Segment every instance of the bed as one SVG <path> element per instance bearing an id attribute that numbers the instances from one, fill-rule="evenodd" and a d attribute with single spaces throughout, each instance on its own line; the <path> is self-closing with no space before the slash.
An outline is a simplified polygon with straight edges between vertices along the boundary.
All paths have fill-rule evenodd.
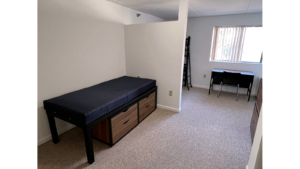
<path id="1" fill-rule="evenodd" d="M 122 132 L 121 138 L 141 121 L 139 119 L 141 115 L 140 113 L 147 111 L 147 116 L 156 109 L 157 99 L 157 91 L 156 80 L 125 76 L 114 79 L 89 87 L 69 93 L 50 99 L 44 101 L 44 108 L 47 114 L 53 142 L 58 143 L 59 142 L 54 116 L 77 126 L 83 129 L 85 141 L 87 157 L 90 164 L 94 163 L 94 155 L 92 142 L 93 132 L 93 127 L 95 131 L 102 126 L 102 124 L 107 122 L 107 131 L 113 133 L 111 126 L 114 125 L 114 119 L 118 119 L 118 123 L 122 123 L 126 115 L 121 114 L 131 113 L 131 119 L 136 119 L 137 124 L 130 123 L 126 124 L 129 120 L 120 126 L 118 130 L 122 130 L 122 127 L 127 128 L 130 124 L 131 126 L 130 130 L 127 129 Z M 146 108 L 144 105 L 145 102 L 149 103 Z M 98 133 L 100 139 L 102 133 Z M 98 130 L 103 132 L 103 128 Z M 151 99 L 147 98 L 151 95 Z M 112 135 L 110 139 L 114 139 Z M 96 135 L 94 130 L 94 137 Z M 152 106 L 151 111 L 149 108 Z M 115 142 L 111 145 L 115 144 Z"/>

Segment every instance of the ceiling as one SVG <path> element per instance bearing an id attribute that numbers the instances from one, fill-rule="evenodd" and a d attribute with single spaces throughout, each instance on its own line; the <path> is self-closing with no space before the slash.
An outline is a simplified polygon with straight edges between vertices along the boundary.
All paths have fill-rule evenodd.
<path id="1" fill-rule="evenodd" d="M 188 17 L 195 17 L 208 16 L 221 15 L 236 14 L 249 13 L 253 13 L 262 12 L 262 0 L 189 0 L 189 8 Z M 177 20 L 178 18 L 179 0 L 107 0 L 130 8 L 159 17 L 166 20 Z"/>

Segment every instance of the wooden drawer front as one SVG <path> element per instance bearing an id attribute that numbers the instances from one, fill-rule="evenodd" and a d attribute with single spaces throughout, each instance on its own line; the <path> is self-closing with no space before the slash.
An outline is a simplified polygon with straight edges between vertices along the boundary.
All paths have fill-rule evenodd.
<path id="1" fill-rule="evenodd" d="M 261 107 L 263 99 L 262 96 L 262 89 L 263 91 L 262 86 L 262 79 L 260 80 L 259 89 L 257 95 L 257 101 L 258 111 L 260 112 Z"/>
<path id="2" fill-rule="evenodd" d="M 137 103 L 132 106 L 126 111 L 119 114 L 111 119 L 112 131 L 112 140 L 114 144 L 117 141 L 129 131 L 135 126 L 138 124 L 137 115 L 138 111 L 137 110 Z"/>
<path id="3" fill-rule="evenodd" d="M 259 114 L 260 112 L 260 111 L 262 104 L 262 97 L 257 97 L 257 101 L 256 101 L 258 108 Z"/>
<path id="4" fill-rule="evenodd" d="M 252 117 L 250 125 L 251 137 L 253 143 L 253 141 L 257 125 L 258 119 L 259 118 L 258 115 L 257 109 L 255 104 Z"/>
<path id="5" fill-rule="evenodd" d="M 153 92 L 153 93 L 149 95 L 150 96 L 139 101 L 139 121 L 141 121 L 149 114 L 155 109 L 155 92 Z"/>

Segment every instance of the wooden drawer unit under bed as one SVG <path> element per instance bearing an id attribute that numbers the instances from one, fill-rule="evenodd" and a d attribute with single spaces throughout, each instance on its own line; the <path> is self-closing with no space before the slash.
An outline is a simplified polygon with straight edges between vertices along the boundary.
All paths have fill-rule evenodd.
<path id="1" fill-rule="evenodd" d="M 139 101 L 139 122 L 141 121 L 155 109 L 155 98 L 156 92 L 154 92 L 150 94 L 144 98 Z"/>
<path id="2" fill-rule="evenodd" d="M 113 142 L 114 143 L 117 141 L 134 127 L 138 124 L 137 108 L 137 104 L 132 105 L 127 111 L 121 113 L 111 119 L 112 132 L 112 136 Z"/>
<path id="3" fill-rule="evenodd" d="M 124 110 L 116 115 L 106 119 L 93 127 L 93 137 L 96 139 L 108 144 L 112 146 L 132 129 L 136 126 L 151 113 L 155 110 L 156 106 L 156 93 L 155 91 L 151 93 L 140 99 L 134 104 L 127 109 Z"/>
<path id="4" fill-rule="evenodd" d="M 111 118 L 105 120 L 101 122 L 93 127 L 93 137 L 99 140 L 109 144 L 112 145 L 115 143 L 126 134 L 133 128 L 138 124 L 138 116 L 137 103 L 115 116 Z"/>

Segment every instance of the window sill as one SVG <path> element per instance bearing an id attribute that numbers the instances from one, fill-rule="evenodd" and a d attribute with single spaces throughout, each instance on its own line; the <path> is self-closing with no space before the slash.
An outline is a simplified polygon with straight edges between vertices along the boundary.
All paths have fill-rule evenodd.
<path id="1" fill-rule="evenodd" d="M 220 61 L 208 61 L 211 62 L 221 63 L 225 63 L 238 64 L 261 64 L 263 63 L 257 62 L 234 62 Z"/>

